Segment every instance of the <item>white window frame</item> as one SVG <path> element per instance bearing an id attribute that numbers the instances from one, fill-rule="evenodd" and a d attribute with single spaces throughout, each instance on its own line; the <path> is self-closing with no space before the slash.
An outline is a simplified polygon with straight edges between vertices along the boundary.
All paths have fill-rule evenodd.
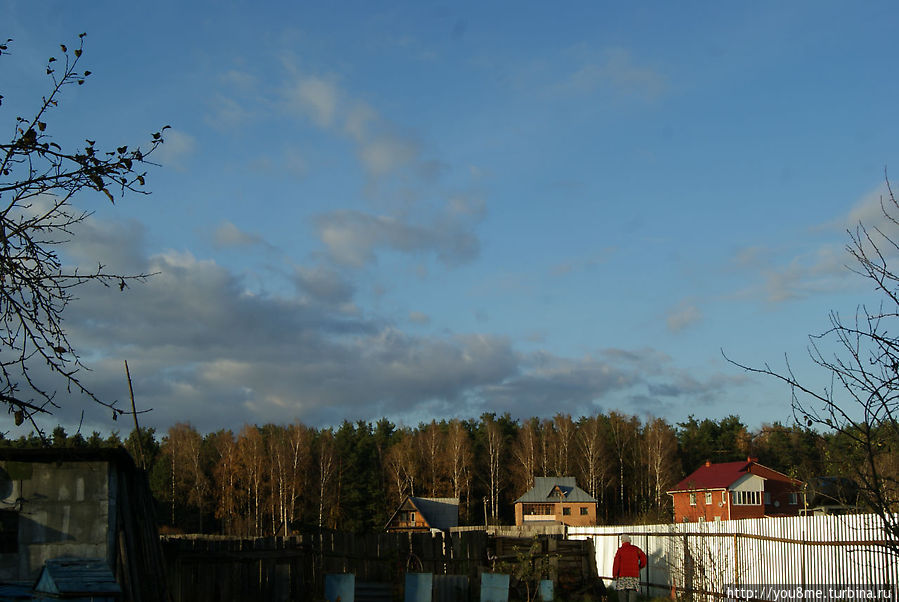
<path id="1" fill-rule="evenodd" d="M 762 505 L 763 497 L 761 491 L 742 491 L 738 490 L 733 492 L 732 500 L 734 505 L 739 506 L 757 506 Z"/>
<path id="2" fill-rule="evenodd" d="M 712 505 L 713 501 L 712 492 L 706 492 L 705 495 L 705 504 L 708 505 Z"/>
<path id="3" fill-rule="evenodd" d="M 689 495 L 690 506 L 695 506 L 697 505 L 696 494 L 695 492 L 690 492 Z"/>

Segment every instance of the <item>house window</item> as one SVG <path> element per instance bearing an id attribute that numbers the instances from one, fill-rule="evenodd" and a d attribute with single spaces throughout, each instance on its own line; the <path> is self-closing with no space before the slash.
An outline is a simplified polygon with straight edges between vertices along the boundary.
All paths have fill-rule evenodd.
<path id="1" fill-rule="evenodd" d="M 410 521 L 413 526 L 415 525 L 416 521 L 416 517 L 415 512 L 411 512 L 410 515 Z"/>
<path id="2" fill-rule="evenodd" d="M 523 514 L 528 516 L 533 515 L 540 515 L 545 516 L 554 514 L 553 506 L 550 504 L 523 504 Z"/>
<path id="3" fill-rule="evenodd" d="M 712 493 L 710 492 L 706 492 L 705 495 L 705 504 L 710 506 L 713 502 L 712 501 Z"/>
<path id="4" fill-rule="evenodd" d="M 720 522 L 721 521 L 721 517 L 720 515 L 717 515 L 713 517 L 716 522 Z"/>
<path id="5" fill-rule="evenodd" d="M 571 508 L 569 507 L 563 507 L 563 515 L 565 515 L 567 516 L 571 514 Z"/>
<path id="6" fill-rule="evenodd" d="M 695 507 L 696 503 L 696 493 L 692 491 L 689 495 L 690 505 Z"/>
<path id="7" fill-rule="evenodd" d="M 698 518 L 698 522 L 701 522 L 699 523 L 705 522 L 705 517 L 701 516 L 699 517 Z"/>
<path id="8" fill-rule="evenodd" d="M 792 505 L 798 505 L 798 493 L 794 492 L 789 493 L 789 504 Z"/>
<path id="9" fill-rule="evenodd" d="M 734 505 L 760 505 L 762 501 L 762 492 L 758 491 L 735 491 L 733 494 Z"/>
<path id="10" fill-rule="evenodd" d="M 727 502 L 727 491 L 722 491 L 721 496 L 721 500 L 722 504 L 726 504 Z"/>
<path id="11" fill-rule="evenodd" d="M 580 515 L 583 516 L 587 516 L 589 512 L 588 509 L 588 507 L 581 507 L 580 510 Z"/>

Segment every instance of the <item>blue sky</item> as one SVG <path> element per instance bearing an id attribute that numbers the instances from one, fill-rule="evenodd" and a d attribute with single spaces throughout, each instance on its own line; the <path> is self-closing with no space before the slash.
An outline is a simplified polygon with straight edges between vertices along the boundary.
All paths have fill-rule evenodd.
<path id="1" fill-rule="evenodd" d="M 517 417 L 616 410 L 671 420 L 739 414 L 749 426 L 791 418 L 787 388 L 742 372 L 724 361 L 720 350 L 745 363 L 782 365 L 784 354 L 811 379 L 824 380 L 806 361 L 807 334 L 825 329 L 829 309 L 851 314 L 872 288 L 845 270 L 846 229 L 861 219 L 876 225 L 885 167 L 897 166 L 894 31 L 899 9 L 891 2 L 617 3 L 384 3 L 207 2 L 43 3 L 0 0 L 4 38 L 13 38 L 12 54 L 0 59 L 1 115 L 9 127 L 48 90 L 42 64 L 64 43 L 87 31 L 84 66 L 94 72 L 85 86 L 68 90 L 48 127 L 61 143 L 91 137 L 108 146 L 140 143 L 164 124 L 172 127 L 148 181 L 151 197 L 128 196 L 114 207 L 86 194 L 78 203 L 96 214 L 66 251 L 69 261 L 159 274 L 123 293 L 84 288 L 66 318 L 74 342 L 92 370 L 84 380 L 106 399 L 128 400 L 122 360 L 129 360 L 139 406 L 153 409 L 144 422 L 161 429 L 186 419 L 204 431 L 253 423 L 302 421 L 315 426 L 386 416 L 399 423 L 507 411 Z M 73 397 L 57 415 L 71 425 L 85 408 L 85 429 L 114 427 L 105 412 Z"/>

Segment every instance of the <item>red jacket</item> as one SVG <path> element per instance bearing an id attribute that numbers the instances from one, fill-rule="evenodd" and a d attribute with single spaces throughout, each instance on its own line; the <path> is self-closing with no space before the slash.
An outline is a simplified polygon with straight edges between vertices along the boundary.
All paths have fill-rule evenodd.
<path id="1" fill-rule="evenodd" d="M 626 542 L 621 545 L 614 558 L 613 569 L 613 577 L 639 577 L 639 570 L 647 565 L 647 558 L 644 552 L 638 547 Z"/>

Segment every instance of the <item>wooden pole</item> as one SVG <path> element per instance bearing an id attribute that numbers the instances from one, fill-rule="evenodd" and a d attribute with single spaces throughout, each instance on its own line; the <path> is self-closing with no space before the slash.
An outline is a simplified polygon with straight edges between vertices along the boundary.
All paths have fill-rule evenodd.
<path id="1" fill-rule="evenodd" d="M 137 415 L 131 377 L 127 361 L 126 359 L 124 362 L 129 389 L 132 411 L 137 441 L 137 446 L 139 457 L 139 464 L 141 469 L 146 470 L 140 430 Z"/>

